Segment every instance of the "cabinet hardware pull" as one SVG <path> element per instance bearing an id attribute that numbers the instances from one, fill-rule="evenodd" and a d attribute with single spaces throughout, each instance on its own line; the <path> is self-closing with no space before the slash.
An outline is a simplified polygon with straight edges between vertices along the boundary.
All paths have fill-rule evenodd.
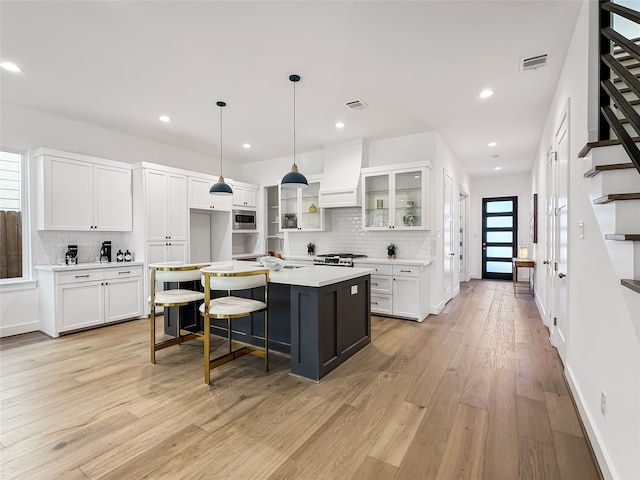
<path id="1" fill-rule="evenodd" d="M 379 303 L 377 302 L 372 302 L 370 303 L 376 305 Z"/>
<path id="2" fill-rule="evenodd" d="M 400 270 L 400 272 L 406 273 L 410 273 L 412 271 L 410 270 Z"/>
<path id="3" fill-rule="evenodd" d="M 91 276 L 88 274 L 86 275 L 75 275 L 75 278 L 87 278 Z"/>
<path id="4" fill-rule="evenodd" d="M 129 271 L 121 271 L 117 273 L 121 274 L 128 274 L 131 272 Z"/>
<path id="5" fill-rule="evenodd" d="M 371 283 L 371 284 L 376 286 L 379 284 L 377 283 Z"/>

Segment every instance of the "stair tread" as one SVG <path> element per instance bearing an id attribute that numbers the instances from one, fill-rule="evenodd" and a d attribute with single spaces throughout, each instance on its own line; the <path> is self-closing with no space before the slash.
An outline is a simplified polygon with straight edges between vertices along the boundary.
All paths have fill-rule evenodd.
<path id="1" fill-rule="evenodd" d="M 634 165 L 630 162 L 625 163 L 597 165 L 592 168 L 583 174 L 584 178 L 588 178 L 593 177 L 599 173 L 603 171 L 619 170 L 626 169 L 633 169 Z"/>
<path id="2" fill-rule="evenodd" d="M 605 234 L 605 240 L 627 241 L 640 241 L 640 234 Z"/>
<path id="3" fill-rule="evenodd" d="M 626 287 L 629 288 L 634 291 L 640 293 L 640 280 L 628 279 L 621 279 L 621 284 Z"/>
<path id="4" fill-rule="evenodd" d="M 620 145 L 623 143 L 618 139 L 613 139 L 609 140 L 604 140 L 592 142 L 588 142 L 581 150 L 578 155 L 579 158 L 584 158 L 588 154 L 591 149 L 599 147 L 612 146 L 616 145 Z M 632 140 L 636 143 L 640 143 L 640 137 L 633 137 Z"/>
<path id="5" fill-rule="evenodd" d="M 604 204 L 609 203 L 614 201 L 633 200 L 640 200 L 640 193 L 634 193 L 626 193 L 610 194 L 597 198 L 593 200 L 593 204 Z"/>

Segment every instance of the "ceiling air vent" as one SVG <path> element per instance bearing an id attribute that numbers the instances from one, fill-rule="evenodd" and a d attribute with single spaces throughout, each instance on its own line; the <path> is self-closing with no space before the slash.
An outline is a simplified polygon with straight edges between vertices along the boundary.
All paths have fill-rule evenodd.
<path id="1" fill-rule="evenodd" d="M 350 101 L 345 103 L 346 107 L 353 111 L 355 111 L 363 109 L 369 107 L 366 103 L 361 100 L 353 100 L 355 101 Z"/>
<path id="2" fill-rule="evenodd" d="M 541 55 L 525 58 L 521 58 L 520 71 L 533 70 L 545 66 L 548 60 L 548 54 Z"/>

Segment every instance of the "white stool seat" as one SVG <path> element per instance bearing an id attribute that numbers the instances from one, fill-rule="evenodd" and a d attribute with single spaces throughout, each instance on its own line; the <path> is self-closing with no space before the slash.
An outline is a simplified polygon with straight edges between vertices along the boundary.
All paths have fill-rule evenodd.
<path id="1" fill-rule="evenodd" d="M 210 300 L 210 304 L 209 315 L 217 317 L 219 316 L 224 318 L 231 316 L 241 315 L 245 316 L 251 313 L 262 310 L 267 308 L 267 303 L 260 301 L 251 299 L 232 296 L 230 296 Z M 204 303 L 200 305 L 200 313 L 204 315 L 205 307 Z"/>
<path id="2" fill-rule="evenodd" d="M 158 291 L 155 295 L 155 304 L 160 306 L 174 304 L 185 303 L 202 300 L 204 299 L 204 293 L 190 290 L 180 289 L 175 289 L 171 290 Z"/>

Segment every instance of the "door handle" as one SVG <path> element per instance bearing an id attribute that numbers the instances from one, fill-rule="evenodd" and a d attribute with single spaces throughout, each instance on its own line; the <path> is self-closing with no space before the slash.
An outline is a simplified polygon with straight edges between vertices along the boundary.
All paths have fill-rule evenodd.
<path id="1" fill-rule="evenodd" d="M 559 273 L 559 278 L 565 278 L 566 275 L 562 273 Z"/>
<path id="2" fill-rule="evenodd" d="M 543 263 L 543 264 L 548 265 L 549 263 L 549 261 L 548 260 L 544 260 Z"/>

